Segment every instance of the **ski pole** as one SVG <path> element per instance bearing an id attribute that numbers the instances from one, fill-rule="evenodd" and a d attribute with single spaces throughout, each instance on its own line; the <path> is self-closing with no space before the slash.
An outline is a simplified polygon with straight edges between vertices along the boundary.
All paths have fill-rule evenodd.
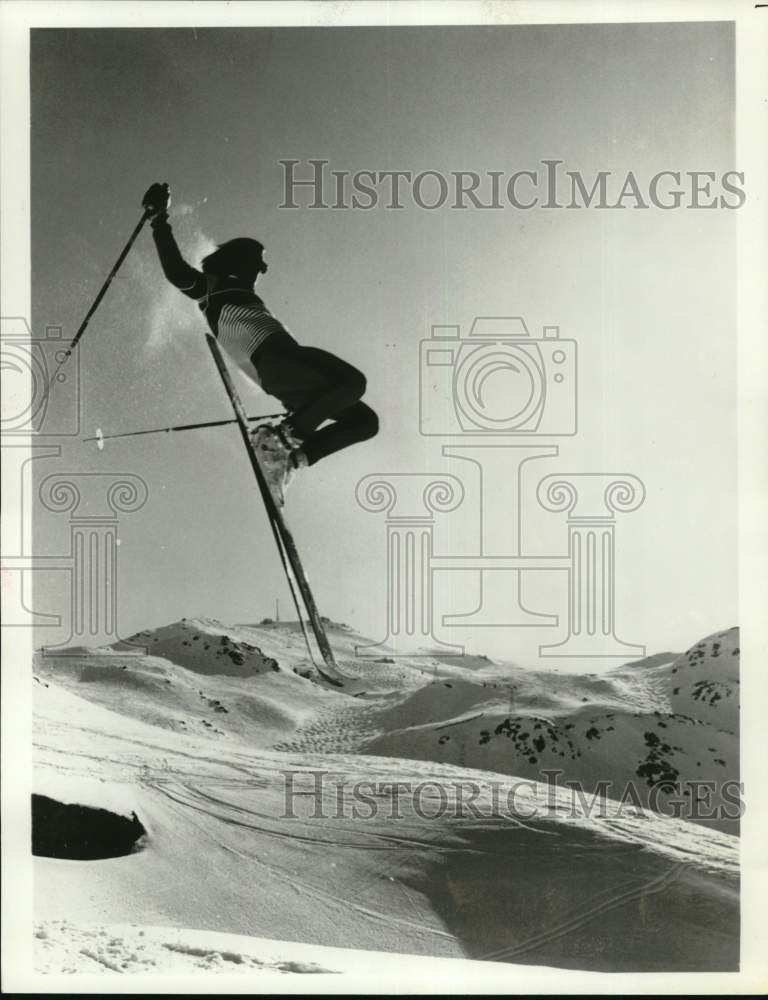
<path id="1" fill-rule="evenodd" d="M 81 439 L 83 443 L 94 441 L 99 443 L 109 439 L 114 439 L 153 434 L 168 433 L 209 427 L 222 426 L 237 423 L 237 419 L 226 419 L 215 421 L 209 421 L 142 430 L 131 432 L 124 432 L 105 435 L 99 432 L 94 436 Z M 266 414 L 247 418 L 249 423 L 277 418 L 285 415 L 284 412 L 272 414 Z"/>
<path id="2" fill-rule="evenodd" d="M 147 208 L 143 213 L 140 220 L 118 258 L 66 351 L 63 356 L 48 383 L 46 391 L 50 391 L 61 369 L 68 360 L 83 334 L 89 322 L 134 243 L 145 223 L 153 213 Z"/>

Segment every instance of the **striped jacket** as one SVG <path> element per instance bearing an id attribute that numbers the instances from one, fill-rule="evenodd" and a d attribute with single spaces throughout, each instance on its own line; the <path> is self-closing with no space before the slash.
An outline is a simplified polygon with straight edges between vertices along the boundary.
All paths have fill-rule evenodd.
<path id="1" fill-rule="evenodd" d="M 165 214 L 161 213 L 151 222 L 153 235 L 164 274 L 171 283 L 186 295 L 196 301 L 214 335 L 230 358 L 253 379 L 258 375 L 250 358 L 273 333 L 288 333 L 284 327 L 269 311 L 260 297 L 239 278 L 233 275 L 207 275 L 193 268 L 183 259 Z"/>

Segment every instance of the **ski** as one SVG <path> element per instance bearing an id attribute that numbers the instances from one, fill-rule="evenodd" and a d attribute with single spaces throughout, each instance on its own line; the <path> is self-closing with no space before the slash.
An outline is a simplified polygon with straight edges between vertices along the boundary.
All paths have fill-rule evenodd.
<path id="1" fill-rule="evenodd" d="M 286 570 L 286 576 L 302 627 L 305 628 L 301 606 L 302 601 L 324 663 L 323 668 L 313 660 L 315 668 L 324 679 L 335 686 L 342 687 L 345 679 L 338 669 L 293 537 L 265 479 L 255 448 L 250 437 L 247 415 L 215 337 L 206 332 L 206 340 L 232 406 L 262 497 L 280 556 Z M 291 577 L 291 572 L 298 588 L 298 595 Z M 305 630 L 305 637 L 311 652 Z"/>

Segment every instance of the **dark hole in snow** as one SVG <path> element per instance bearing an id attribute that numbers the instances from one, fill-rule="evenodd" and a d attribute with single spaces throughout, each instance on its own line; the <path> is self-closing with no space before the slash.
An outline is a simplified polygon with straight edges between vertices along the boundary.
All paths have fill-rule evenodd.
<path id="1" fill-rule="evenodd" d="M 35 856 L 61 859 L 92 860 L 126 856 L 134 852 L 137 842 L 147 832 L 134 812 L 130 819 L 107 810 L 75 804 L 64 804 L 43 795 L 32 794 L 32 852 Z"/>

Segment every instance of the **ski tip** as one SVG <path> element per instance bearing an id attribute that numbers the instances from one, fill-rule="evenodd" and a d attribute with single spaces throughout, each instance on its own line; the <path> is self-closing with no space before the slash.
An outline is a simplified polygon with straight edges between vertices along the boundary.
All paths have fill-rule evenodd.
<path id="1" fill-rule="evenodd" d="M 104 439 L 102 431 L 100 427 L 97 427 L 96 432 L 96 436 L 95 438 L 98 450 L 102 451 L 104 448 Z"/>
<path id="2" fill-rule="evenodd" d="M 319 678 L 329 684 L 337 688 L 343 688 L 346 680 L 330 672 L 315 665 L 316 672 Z"/>

